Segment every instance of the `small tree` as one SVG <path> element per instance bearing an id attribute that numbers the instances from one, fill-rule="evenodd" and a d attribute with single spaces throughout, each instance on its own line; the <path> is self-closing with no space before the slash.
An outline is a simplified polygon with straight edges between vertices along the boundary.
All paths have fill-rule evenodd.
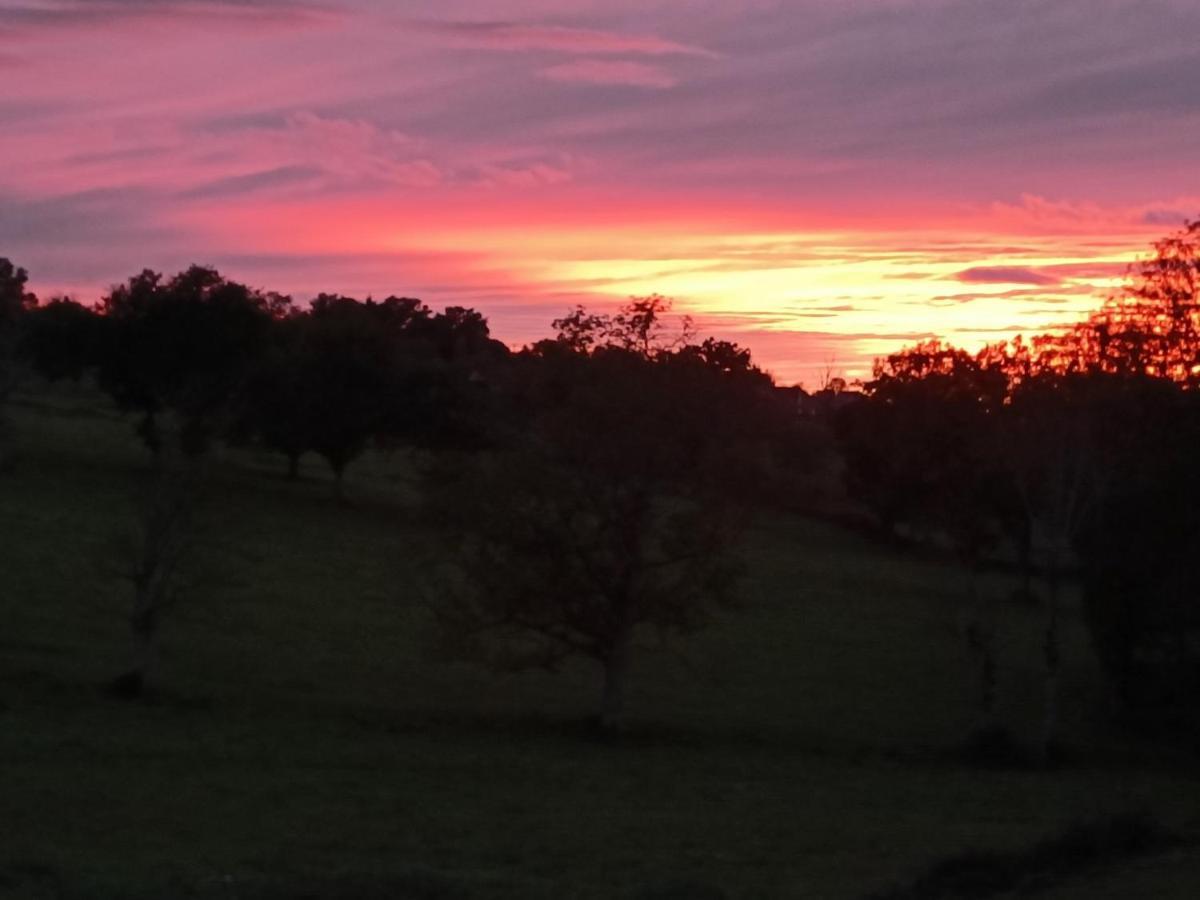
<path id="1" fill-rule="evenodd" d="M 10 446 L 11 440 L 7 406 L 18 379 L 18 350 L 23 321 L 28 312 L 36 303 L 36 298 L 25 290 L 27 279 L 26 271 L 13 265 L 8 259 L 0 258 L 0 470 L 6 468 L 10 461 Z"/>
<path id="2" fill-rule="evenodd" d="M 733 346 L 672 349 L 651 339 L 609 340 L 609 321 L 579 310 L 560 331 L 560 340 L 544 342 L 518 356 L 509 375 L 508 425 L 496 450 L 467 460 L 454 472 L 440 471 L 430 504 L 457 536 L 455 553 L 439 573 L 435 608 L 443 650 L 503 669 L 554 668 L 568 658 L 583 657 L 598 663 L 603 675 L 598 721 L 606 730 L 620 724 L 636 635 L 647 630 L 662 639 L 696 630 L 732 599 L 739 566 L 734 542 L 746 515 L 745 496 L 737 486 L 759 459 L 765 431 L 755 419 L 771 383 Z M 639 311 L 627 308 L 620 316 L 629 322 Z"/>
<path id="3" fill-rule="evenodd" d="M 128 617 L 131 640 L 131 657 L 127 668 L 112 682 L 111 689 L 116 696 L 129 699 L 141 698 L 149 685 L 156 667 L 159 637 L 164 616 L 181 601 L 189 585 L 185 569 L 195 550 L 197 509 L 200 498 L 203 461 L 183 454 L 178 440 L 166 438 L 152 463 L 152 470 L 137 504 L 134 527 L 125 546 L 119 549 L 120 560 L 114 573 L 131 584 L 132 596 Z"/>

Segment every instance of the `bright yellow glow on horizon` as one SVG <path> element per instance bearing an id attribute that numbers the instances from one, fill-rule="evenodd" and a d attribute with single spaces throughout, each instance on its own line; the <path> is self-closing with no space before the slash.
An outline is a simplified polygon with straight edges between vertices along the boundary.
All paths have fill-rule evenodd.
<path id="1" fill-rule="evenodd" d="M 894 251 L 883 240 L 841 235 L 839 240 L 796 234 L 756 236 L 726 243 L 731 252 L 711 257 L 672 255 L 650 258 L 571 258 L 549 265 L 542 274 L 548 281 L 616 299 L 658 292 L 676 299 L 678 309 L 700 317 L 711 317 L 745 334 L 815 332 L 852 337 L 856 355 L 868 358 L 892 351 L 923 336 L 936 335 L 972 350 L 1017 334 L 1051 329 L 1082 318 L 1122 283 L 1117 274 L 1140 254 L 1130 249 L 1070 253 L 1050 244 L 1045 255 L 963 252 L 949 246 L 940 259 L 935 250 L 922 253 Z M 870 364 L 860 358 L 847 367 L 852 376 L 866 375 Z M 790 252 L 756 256 L 753 248 L 782 246 Z M 989 280 L 970 280 L 973 269 Z"/>
<path id="2" fill-rule="evenodd" d="M 247 243 L 268 234 L 289 252 L 365 253 L 370 255 L 346 291 L 412 290 L 428 302 L 477 306 L 492 322 L 495 334 L 515 346 L 548 335 L 550 322 L 576 303 L 607 309 L 629 297 L 658 293 L 674 299 L 677 312 L 693 315 L 703 332 L 740 341 L 783 382 L 811 380 L 817 368 L 829 363 L 851 378 L 868 375 L 874 358 L 933 335 L 969 349 L 1024 333 L 1035 333 L 1078 321 L 1118 288 L 1128 264 L 1145 254 L 1158 229 L 1089 223 L 1088 229 L 1069 222 L 1058 231 L 1041 223 L 989 220 L 986 212 L 957 221 L 858 230 L 841 228 L 735 230 L 714 211 L 670 221 L 615 215 L 601 218 L 518 210 L 431 210 L 424 216 L 366 204 L 313 215 L 301 209 L 256 211 L 211 223 L 228 239 L 231 227 L 243 231 Z M 337 241 L 330 250 L 331 223 L 349 223 L 336 231 Z"/>

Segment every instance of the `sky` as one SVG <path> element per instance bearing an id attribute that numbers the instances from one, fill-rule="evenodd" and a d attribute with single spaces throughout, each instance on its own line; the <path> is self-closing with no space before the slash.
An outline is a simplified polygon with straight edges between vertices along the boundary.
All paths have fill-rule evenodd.
<path id="1" fill-rule="evenodd" d="M 782 381 L 815 384 L 827 373 L 866 376 L 874 357 L 934 335 L 968 347 L 1074 320 L 1116 290 L 1127 267 L 1154 240 L 1200 214 L 1200 4 L 1192 0 L 494 0 L 0 0 L 0 253 L 26 268 L 39 295 L 67 292 L 86 302 L 145 267 L 172 273 L 193 262 L 217 266 L 228 277 L 305 299 L 319 292 L 417 296 L 433 306 L 467 305 L 485 312 L 496 336 L 515 346 L 550 333 L 550 321 L 578 303 L 605 310 L 633 295 L 666 294 L 708 334 L 737 340 Z"/>

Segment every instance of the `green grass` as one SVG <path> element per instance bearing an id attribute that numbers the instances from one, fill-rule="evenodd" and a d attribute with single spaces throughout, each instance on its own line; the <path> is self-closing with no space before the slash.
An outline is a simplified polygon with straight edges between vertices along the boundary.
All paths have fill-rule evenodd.
<path id="1" fill-rule="evenodd" d="M 403 455 L 373 455 L 350 469 L 347 506 L 338 504 L 319 461 L 306 458 L 303 482 L 285 482 L 281 460 L 249 450 L 222 452 L 213 469 L 201 561 L 205 577 L 165 625 L 158 696 L 143 705 L 115 702 L 100 690 L 125 660 L 128 587 L 113 571 L 118 537 L 128 529 L 146 461 L 131 427 L 85 388 L 61 387 L 24 395 L 12 410 L 22 452 L 18 468 L 0 477 L 0 896 L 104 898 L 477 897 L 485 898 L 860 897 L 915 878 L 939 860 L 970 850 L 1014 853 L 1076 821 L 1143 808 L 1189 839 L 1200 838 L 1200 781 L 1163 751 L 1151 766 L 1128 763 L 1145 750 L 1104 730 L 1102 685 L 1081 626 L 1070 618 L 1064 733 L 1081 760 L 1063 771 L 977 771 L 956 763 L 951 753 L 972 722 L 972 682 L 958 630 L 962 579 L 952 568 L 901 556 L 826 524 L 785 516 L 766 517 L 748 540 L 744 609 L 666 654 L 637 656 L 630 693 L 630 734 L 616 743 L 597 743 L 578 725 L 596 700 L 596 673 L 582 665 L 558 675 L 497 676 L 427 658 L 418 562 L 436 542 L 416 517 L 411 469 Z M 1187 848 L 1062 877 L 1040 897 L 1200 897 L 1200 856 Z M 1001 715 L 1018 737 L 1033 735 L 1038 717 L 1038 612 L 1000 603 L 1013 586 L 997 575 L 984 585 L 999 609 Z"/>

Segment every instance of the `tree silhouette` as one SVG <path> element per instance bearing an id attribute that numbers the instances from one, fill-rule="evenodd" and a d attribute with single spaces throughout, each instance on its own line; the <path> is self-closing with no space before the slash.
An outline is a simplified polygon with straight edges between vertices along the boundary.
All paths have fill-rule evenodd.
<path id="1" fill-rule="evenodd" d="M 1049 762 L 1055 749 L 1059 715 L 1060 672 L 1062 667 L 1061 588 L 1079 538 L 1117 474 L 1111 444 L 1105 441 L 1101 432 L 1109 426 L 1102 401 L 1110 375 L 1041 371 L 1025 378 L 1016 385 L 1004 412 L 1000 440 L 1001 455 L 1019 498 L 1024 519 L 1021 537 L 1027 537 L 1031 552 L 1037 560 L 1046 584 L 1043 642 L 1043 719 L 1038 745 L 1043 762 Z"/>
<path id="2" fill-rule="evenodd" d="M 167 410 L 180 420 L 179 438 L 189 453 L 203 452 L 213 436 L 228 427 L 238 396 L 265 351 L 278 296 L 265 295 L 223 278 L 216 270 L 194 266 L 167 281 L 149 269 L 113 289 L 102 301 L 103 323 L 98 380 L 122 408 L 142 413 L 141 435 L 153 450 L 163 441 L 157 419 Z"/>
<path id="3" fill-rule="evenodd" d="M 34 371 L 49 380 L 54 381 L 65 378 L 77 381 L 99 361 L 102 321 L 95 311 L 68 298 L 55 298 L 30 310 L 26 315 L 22 350 Z"/>
<path id="4" fill-rule="evenodd" d="M 999 539 L 1008 487 L 996 448 L 997 427 L 1007 388 L 1005 375 L 962 350 L 930 340 L 876 362 L 874 379 L 865 386 L 866 401 L 843 408 L 837 419 L 850 493 L 874 511 L 889 538 L 899 524 L 906 524 L 912 533 L 952 547 L 967 577 L 964 638 L 977 667 L 979 736 L 994 730 L 996 663 L 991 611 L 978 587 L 978 572 L 985 553 Z"/>
<path id="5" fill-rule="evenodd" d="M 902 522 L 919 531 L 936 531 L 951 539 L 961 554 L 974 560 L 994 536 L 992 500 L 997 492 L 993 433 L 1006 391 L 1005 375 L 985 366 L 969 353 L 931 340 L 877 361 L 873 380 L 864 385 L 868 402 L 846 406 L 838 421 L 851 492 L 875 512 L 887 531 Z"/>
<path id="6" fill-rule="evenodd" d="M 1127 711 L 1148 712 L 1167 707 L 1189 710 L 1194 722 L 1200 680 L 1200 609 L 1195 600 L 1199 583 L 1195 561 L 1200 539 L 1200 479 L 1194 463 L 1195 446 L 1200 439 L 1200 399 L 1195 391 L 1184 391 L 1163 378 L 1109 378 L 1096 398 L 1103 421 L 1100 440 L 1115 472 L 1076 541 L 1082 572 L 1084 611 L 1100 659 Z"/>
<path id="7" fill-rule="evenodd" d="M 771 387 L 739 348 L 714 343 L 672 350 L 656 339 L 654 328 L 610 324 L 663 308 L 632 307 L 610 320 L 578 311 L 559 323 L 559 340 L 545 341 L 516 357 L 509 376 L 508 427 L 497 448 L 438 474 L 430 501 L 457 539 L 455 557 L 437 574 L 435 607 L 443 651 L 504 669 L 551 668 L 580 655 L 597 663 L 603 674 L 598 720 L 605 729 L 620 724 L 636 635 L 649 632 L 663 639 L 692 631 L 733 600 L 738 564 L 733 543 L 745 516 L 746 495 L 738 485 L 758 459 L 765 432 L 755 420 Z"/>
<path id="8" fill-rule="evenodd" d="M 416 299 L 391 297 L 379 302 L 332 295 L 319 295 L 308 310 L 277 322 L 271 347 L 252 381 L 243 415 L 246 430 L 256 431 L 267 445 L 288 457 L 290 475 L 295 475 L 300 455 L 311 450 L 324 458 L 334 473 L 337 495 L 341 497 L 345 470 L 372 443 L 435 443 L 452 432 L 468 430 L 460 414 L 468 401 L 470 379 L 506 349 L 489 336 L 486 320 L 476 311 L 454 306 L 436 315 Z"/>
<path id="9" fill-rule="evenodd" d="M 667 317 L 673 305 L 670 299 L 658 294 L 635 297 L 612 315 L 591 313 L 582 306 L 578 306 L 564 317 L 551 323 L 557 334 L 554 340 L 576 351 L 586 353 L 597 347 L 620 348 L 650 358 L 658 354 L 694 344 L 694 330 L 691 318 L 684 316 L 678 319 L 673 331 L 668 330 Z"/>
<path id="10" fill-rule="evenodd" d="M 1133 266 L 1127 288 L 1090 318 L 1085 328 L 1101 371 L 1166 378 L 1193 387 L 1200 386 L 1200 219 L 1186 224 L 1182 230 L 1156 242 L 1154 255 Z"/>
<path id="11" fill-rule="evenodd" d="M 10 464 L 11 427 L 9 422 L 7 408 L 10 397 L 17 384 L 18 376 L 18 350 L 23 322 L 28 312 L 36 303 L 36 298 L 25 290 L 28 276 L 25 270 L 16 266 L 7 258 L 0 258 L 0 471 Z"/>
<path id="12" fill-rule="evenodd" d="M 119 698 L 134 699 L 142 697 L 150 685 L 156 667 L 160 634 L 163 620 L 170 610 L 181 602 L 190 585 L 185 569 L 195 549 L 197 508 L 200 501 L 203 478 L 203 461 L 184 453 L 176 441 L 166 440 L 155 455 L 150 475 L 145 481 L 136 511 L 135 525 L 125 546 L 118 548 L 114 574 L 129 582 L 132 589 L 132 600 L 128 615 L 131 643 L 131 656 L 127 667 L 110 685 L 111 692 Z"/>

